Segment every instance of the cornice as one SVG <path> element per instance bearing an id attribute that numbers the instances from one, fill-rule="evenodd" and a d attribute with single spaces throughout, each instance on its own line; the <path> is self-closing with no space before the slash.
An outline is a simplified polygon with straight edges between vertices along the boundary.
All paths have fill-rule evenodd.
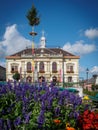
<path id="1" fill-rule="evenodd" d="M 64 56 L 64 58 L 69 59 L 80 59 L 80 56 Z"/>
<path id="2" fill-rule="evenodd" d="M 21 57 L 19 56 L 6 56 L 6 59 L 21 59 Z"/>

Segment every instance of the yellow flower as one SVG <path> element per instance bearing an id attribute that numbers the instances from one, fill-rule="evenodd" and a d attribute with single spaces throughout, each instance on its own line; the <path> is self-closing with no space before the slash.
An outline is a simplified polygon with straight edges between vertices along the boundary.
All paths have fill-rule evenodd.
<path id="1" fill-rule="evenodd" d="M 83 100 L 84 99 L 85 100 L 89 100 L 89 97 L 88 96 L 84 96 Z"/>

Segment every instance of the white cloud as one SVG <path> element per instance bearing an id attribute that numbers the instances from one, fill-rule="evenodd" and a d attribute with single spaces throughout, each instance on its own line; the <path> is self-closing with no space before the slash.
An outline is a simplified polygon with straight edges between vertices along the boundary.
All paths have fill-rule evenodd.
<path id="1" fill-rule="evenodd" d="M 97 38 L 98 36 L 98 29 L 91 29 L 93 28 L 85 30 L 84 35 L 89 38 L 92 39 Z"/>
<path id="2" fill-rule="evenodd" d="M 0 41 L 0 58 L 3 58 L 7 55 L 9 55 L 19 51 L 25 48 L 27 44 L 28 45 L 31 45 L 31 41 L 25 38 L 19 33 L 17 29 L 17 25 L 15 24 L 7 27 L 6 26 L 6 30 L 4 34 L 3 39 L 4 40 Z"/>
<path id="3" fill-rule="evenodd" d="M 96 46 L 93 44 L 87 44 L 83 42 L 85 41 L 79 40 L 81 41 L 77 41 L 73 44 L 72 44 L 69 42 L 66 43 L 63 47 L 63 49 L 74 54 L 82 55 L 90 53 L 96 50 Z"/>
<path id="4" fill-rule="evenodd" d="M 98 66 L 95 66 L 89 71 L 93 74 L 98 74 Z"/>

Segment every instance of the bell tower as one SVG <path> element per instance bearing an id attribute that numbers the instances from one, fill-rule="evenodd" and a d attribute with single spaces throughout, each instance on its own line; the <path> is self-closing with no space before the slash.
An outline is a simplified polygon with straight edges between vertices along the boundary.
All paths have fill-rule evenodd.
<path id="1" fill-rule="evenodd" d="M 40 48 L 45 48 L 46 46 L 46 40 L 44 35 L 44 31 L 42 31 L 42 36 L 40 40 Z"/>

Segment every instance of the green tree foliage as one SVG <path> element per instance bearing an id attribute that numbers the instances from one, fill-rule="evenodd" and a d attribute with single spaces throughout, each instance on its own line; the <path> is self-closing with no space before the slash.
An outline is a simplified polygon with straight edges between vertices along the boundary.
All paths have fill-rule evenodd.
<path id="1" fill-rule="evenodd" d="M 83 94 L 91 96 L 95 96 L 98 92 L 98 91 L 88 91 L 87 89 L 83 89 Z"/>
<path id="2" fill-rule="evenodd" d="M 92 87 L 93 92 L 94 91 L 98 90 L 98 85 L 93 84 Z"/>
<path id="3" fill-rule="evenodd" d="M 29 24 L 32 26 L 38 25 L 40 22 L 40 17 L 38 16 L 38 12 L 35 7 L 36 6 L 32 5 L 32 8 L 28 11 L 27 16 L 26 16 L 29 21 Z"/>
<path id="4" fill-rule="evenodd" d="M 13 79 L 18 81 L 20 78 L 20 74 L 19 73 L 15 73 L 13 76 Z"/>

